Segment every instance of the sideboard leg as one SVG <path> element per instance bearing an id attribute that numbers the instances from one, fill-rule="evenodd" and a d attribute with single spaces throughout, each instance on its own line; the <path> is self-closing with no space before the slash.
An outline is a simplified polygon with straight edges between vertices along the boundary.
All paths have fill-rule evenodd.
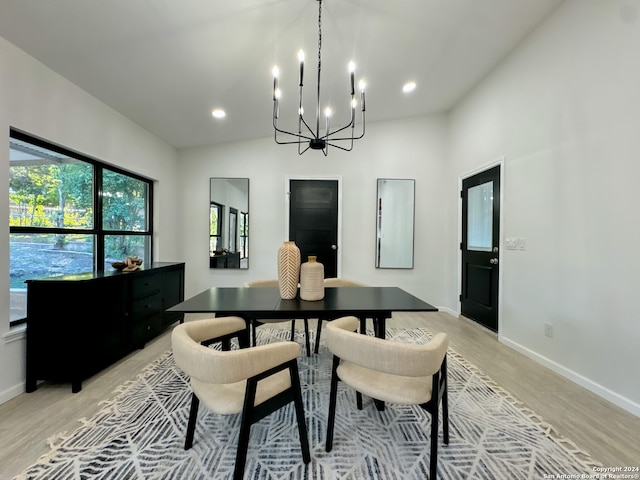
<path id="1" fill-rule="evenodd" d="M 36 379 L 27 376 L 26 384 L 26 388 L 25 389 L 27 393 L 31 393 L 35 391 L 37 388 L 37 383 Z"/>

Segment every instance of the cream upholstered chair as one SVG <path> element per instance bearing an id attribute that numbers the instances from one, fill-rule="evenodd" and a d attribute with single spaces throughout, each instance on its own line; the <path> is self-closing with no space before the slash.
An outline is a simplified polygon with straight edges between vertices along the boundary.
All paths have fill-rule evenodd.
<path id="1" fill-rule="evenodd" d="M 357 390 L 358 408 L 362 408 L 361 393 L 381 401 L 406 405 L 418 405 L 431 414 L 431 435 L 430 478 L 436 480 L 438 436 L 438 407 L 442 403 L 443 429 L 443 440 L 445 444 L 449 443 L 446 355 L 448 344 L 448 336 L 443 333 L 435 334 L 427 344 L 422 345 L 402 343 L 354 333 L 359 323 L 357 317 L 343 317 L 329 323 L 327 327 L 326 342 L 333 356 L 329 411 L 326 442 L 326 452 L 332 451 L 338 379 Z"/>
<path id="2" fill-rule="evenodd" d="M 369 286 L 365 283 L 354 280 L 351 280 L 346 278 L 325 278 L 324 281 L 324 287 L 362 287 Z M 317 354 L 319 350 L 320 340 L 322 328 L 322 320 L 318 319 L 317 329 L 315 341 L 315 345 L 314 352 Z M 365 333 L 366 326 L 365 321 L 366 323 L 366 318 L 361 318 L 360 321 L 361 329 L 361 333 Z"/>
<path id="3" fill-rule="evenodd" d="M 294 341 L 295 335 L 295 319 L 260 319 L 254 320 L 252 318 L 251 323 L 252 345 L 256 346 L 256 327 L 260 324 L 277 323 L 291 321 L 291 341 Z M 277 279 L 262 279 L 258 280 L 250 281 L 244 284 L 245 287 L 274 287 L 278 288 L 279 284 Z M 305 317 L 304 324 L 307 356 L 310 356 L 310 347 L 309 336 L 308 321 Z"/>
<path id="4" fill-rule="evenodd" d="M 192 390 L 192 398 L 184 450 L 192 447 L 198 408 L 200 401 L 212 412 L 220 414 L 234 414 L 242 412 L 240 431 L 236 456 L 234 479 L 243 479 L 251 425 L 289 403 L 294 402 L 304 463 L 310 463 L 310 454 L 300 386 L 297 359 L 301 349 L 297 343 L 286 341 L 262 346 L 229 350 L 229 338 L 237 335 L 245 337 L 242 343 L 248 343 L 245 321 L 239 317 L 223 317 L 186 322 L 175 327 L 171 337 L 173 353 L 176 363 L 190 378 Z M 219 351 L 206 346 L 219 339 L 226 351 Z"/>

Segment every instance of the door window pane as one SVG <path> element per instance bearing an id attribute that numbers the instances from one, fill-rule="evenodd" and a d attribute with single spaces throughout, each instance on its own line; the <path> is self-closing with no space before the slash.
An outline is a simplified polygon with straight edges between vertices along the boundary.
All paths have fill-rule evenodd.
<path id="1" fill-rule="evenodd" d="M 467 250 L 491 252 L 493 245 L 492 231 L 493 207 L 493 182 L 488 182 L 483 184 L 472 187 L 468 189 L 468 202 L 467 209 L 468 213 L 467 236 Z"/>

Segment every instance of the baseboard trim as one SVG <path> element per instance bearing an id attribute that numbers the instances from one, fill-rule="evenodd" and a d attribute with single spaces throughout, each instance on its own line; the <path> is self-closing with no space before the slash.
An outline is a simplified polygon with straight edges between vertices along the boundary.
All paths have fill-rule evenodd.
<path id="1" fill-rule="evenodd" d="M 639 417 L 640 417 L 640 404 L 636 403 L 629 399 L 565 367 L 525 347 L 520 344 L 500 335 L 499 341 L 509 347 L 525 355 L 535 361 L 601 397 L 623 409 Z"/>
<path id="2" fill-rule="evenodd" d="M 26 383 L 22 382 L 1 392 L 0 393 L 0 405 L 12 399 L 25 392 L 25 384 Z"/>
<path id="3" fill-rule="evenodd" d="M 437 307 L 440 312 L 443 312 L 453 316 L 457 318 L 459 316 L 459 312 L 457 312 L 447 307 L 437 306 L 439 307 Z"/>

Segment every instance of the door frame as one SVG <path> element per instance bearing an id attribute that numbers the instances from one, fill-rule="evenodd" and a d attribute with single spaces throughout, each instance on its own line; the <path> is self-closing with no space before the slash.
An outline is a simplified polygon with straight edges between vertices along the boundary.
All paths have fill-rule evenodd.
<path id="1" fill-rule="evenodd" d="M 500 194 L 499 235 L 498 239 L 500 266 L 498 270 L 498 317 L 497 328 L 498 339 L 502 339 L 502 330 L 503 290 L 502 285 L 503 281 L 504 251 L 504 185 L 505 181 L 504 168 L 506 157 L 501 157 L 496 160 L 463 174 L 458 177 L 458 186 L 457 191 L 458 207 L 457 226 L 458 230 L 457 253 L 457 308 L 458 316 L 461 315 L 462 271 L 462 251 L 460 247 L 462 243 L 462 218 L 463 200 L 460 194 L 463 188 L 463 181 L 468 178 L 481 173 L 494 167 L 500 166 Z"/>
<path id="2" fill-rule="evenodd" d="M 337 181 L 338 203 L 337 234 L 338 249 L 336 257 L 336 269 L 338 278 L 342 276 L 341 268 L 342 260 L 342 213 L 342 175 L 337 175 L 333 176 L 329 175 L 318 176 L 308 175 L 285 175 L 285 180 L 284 189 L 285 217 L 284 236 L 285 240 L 289 240 L 289 225 L 290 203 L 289 201 L 290 193 L 289 189 L 291 180 L 320 180 Z"/>

